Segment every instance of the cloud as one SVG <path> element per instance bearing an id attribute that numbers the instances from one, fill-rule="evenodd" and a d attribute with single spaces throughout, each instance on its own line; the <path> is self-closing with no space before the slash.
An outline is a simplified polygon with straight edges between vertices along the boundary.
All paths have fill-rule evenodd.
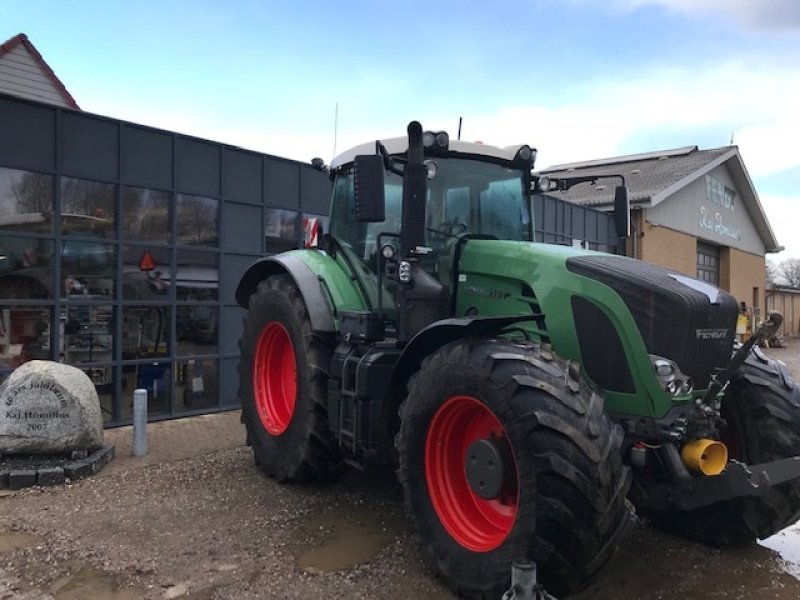
<path id="1" fill-rule="evenodd" d="M 800 239 L 797 235 L 796 228 L 800 218 L 800 197 L 793 197 L 786 195 L 764 195 L 759 198 L 772 227 L 779 244 L 785 247 L 785 250 L 777 254 L 767 256 L 774 262 L 778 263 L 788 258 L 800 258 Z"/>
<path id="2" fill-rule="evenodd" d="M 627 12 L 646 6 L 659 6 L 671 12 L 687 15 L 691 17 L 713 17 L 718 16 L 727 17 L 746 29 L 775 29 L 800 31 L 800 2 L 795 0 L 634 0 L 612 0 L 612 5 Z"/>
<path id="3" fill-rule="evenodd" d="M 794 67 L 765 69 L 757 65 L 733 62 L 698 70 L 667 68 L 652 70 L 640 79 L 587 83 L 584 87 L 570 89 L 558 106 L 521 106 L 504 108 L 494 113 L 465 118 L 464 129 L 466 137 L 500 145 L 525 142 L 538 146 L 541 166 L 695 144 L 703 146 L 700 135 L 714 139 L 711 146 L 722 146 L 728 143 L 732 132 L 745 157 L 751 176 L 768 176 L 800 165 L 800 156 L 796 151 L 795 133 L 800 130 L 800 70 Z"/>

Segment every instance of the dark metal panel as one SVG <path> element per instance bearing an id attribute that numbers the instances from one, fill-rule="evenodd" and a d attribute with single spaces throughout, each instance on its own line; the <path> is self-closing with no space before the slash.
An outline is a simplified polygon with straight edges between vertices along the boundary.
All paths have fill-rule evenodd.
<path id="1" fill-rule="evenodd" d="M 556 213 L 557 203 L 554 198 L 545 197 L 544 215 L 543 222 L 543 229 L 545 232 L 554 234 L 557 233 Z"/>
<path id="2" fill-rule="evenodd" d="M 178 137 L 176 141 L 176 191 L 205 196 L 220 197 L 220 158 L 221 145 L 188 138 Z"/>
<path id="3" fill-rule="evenodd" d="M 7 167 L 44 171 L 54 171 L 56 151 L 56 109 L 28 103 L 0 95 L 0 165 Z"/>
<path id="4" fill-rule="evenodd" d="M 173 188 L 173 136 L 168 133 L 140 128 L 128 125 L 123 125 L 123 181 L 128 184 L 169 190 Z"/>
<path id="5" fill-rule="evenodd" d="M 222 256 L 222 263 L 220 269 L 221 300 L 225 304 L 236 304 L 235 292 L 243 275 L 251 265 L 261 258 L 261 254 L 251 256 L 231 254 L 227 254 Z"/>
<path id="6" fill-rule="evenodd" d="M 265 174 L 264 191 L 264 204 L 271 207 L 300 210 L 300 169 L 299 164 L 265 156 L 264 161 Z"/>
<path id="7" fill-rule="evenodd" d="M 533 195 L 533 206 L 535 233 L 535 240 L 547 243 L 572 244 L 573 240 L 584 240 L 593 244 L 608 246 L 612 252 L 619 242 L 614 236 L 613 215 L 570 203 L 570 202 L 548 195 Z"/>
<path id="8" fill-rule="evenodd" d="M 221 316 L 221 328 L 222 336 L 220 342 L 221 353 L 223 356 L 238 355 L 239 351 L 238 343 L 242 329 L 242 320 L 246 313 L 244 309 L 238 306 L 223 306 Z"/>
<path id="9" fill-rule="evenodd" d="M 240 401 L 238 397 L 238 392 L 239 382 L 238 373 L 239 357 L 222 359 L 222 385 L 220 401 L 221 408 L 235 408 L 240 406 Z"/>
<path id="10" fill-rule="evenodd" d="M 609 219 L 602 218 L 598 218 L 598 243 L 605 244 L 609 243 L 609 241 L 613 240 L 612 234 L 613 224 Z"/>
<path id="11" fill-rule="evenodd" d="M 224 147 L 222 153 L 222 195 L 225 200 L 255 204 L 262 204 L 262 158 L 260 154 Z"/>
<path id="12" fill-rule="evenodd" d="M 585 209 L 575 205 L 571 205 L 572 219 L 572 225 L 573 237 L 581 240 L 585 240 Z"/>
<path id="13" fill-rule="evenodd" d="M 585 240 L 595 242 L 599 239 L 597 235 L 598 229 L 598 213 L 594 211 L 587 211 L 585 221 L 586 225 L 585 230 Z"/>
<path id="14" fill-rule="evenodd" d="M 119 180 L 119 123 L 71 112 L 64 111 L 61 118 L 60 143 L 61 170 L 63 174 L 85 178 L 115 181 Z"/>
<path id="15" fill-rule="evenodd" d="M 300 171 L 301 209 L 304 212 L 325 215 L 329 215 L 332 186 L 332 182 L 326 173 L 312 167 L 307 166 L 303 166 Z"/>
<path id="16" fill-rule="evenodd" d="M 223 250 L 227 252 L 250 254 L 260 254 L 262 247 L 262 239 L 264 235 L 263 226 L 263 207 L 226 202 L 223 205 L 223 226 L 224 230 L 223 237 L 225 244 Z"/>

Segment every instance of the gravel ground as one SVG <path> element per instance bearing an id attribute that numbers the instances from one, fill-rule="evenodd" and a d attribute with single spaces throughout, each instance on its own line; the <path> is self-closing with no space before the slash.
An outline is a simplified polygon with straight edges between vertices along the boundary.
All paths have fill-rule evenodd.
<path id="1" fill-rule="evenodd" d="M 236 448 L 205 456 L 134 469 L 120 470 L 67 485 L 0 493 L 0 600 L 119 600 L 183 598 L 192 600 L 278 598 L 448 598 L 452 597 L 423 565 L 411 531 L 403 517 L 398 486 L 391 476 L 351 474 L 335 484 L 320 486 L 281 486 L 259 474 L 248 448 Z M 694 598 L 800 598 L 800 582 L 792 573 L 800 573 L 800 532 L 791 528 L 759 545 L 721 551 L 685 542 L 636 523 L 623 540 L 618 556 L 579 599 Z M 771 355 L 786 362 L 800 380 L 800 341 L 790 341 L 787 348 L 766 350 Z"/>

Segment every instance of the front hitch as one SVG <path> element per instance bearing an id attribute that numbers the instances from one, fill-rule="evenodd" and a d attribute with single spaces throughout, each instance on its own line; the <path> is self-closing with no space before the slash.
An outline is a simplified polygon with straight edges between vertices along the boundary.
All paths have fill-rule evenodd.
<path id="1" fill-rule="evenodd" d="M 672 509 L 691 510 L 723 501 L 741 497 L 766 495 L 773 486 L 800 478 L 800 457 L 791 457 L 766 463 L 751 466 L 735 460 L 730 461 L 723 473 L 715 476 L 702 476 L 683 479 L 667 483 L 660 483 L 645 487 L 647 508 L 655 510 L 668 510 Z"/>
<path id="2" fill-rule="evenodd" d="M 698 406 L 710 408 L 720 392 L 724 390 L 728 383 L 735 373 L 744 363 L 755 345 L 761 341 L 774 335 L 783 322 L 783 316 L 777 312 L 770 312 L 766 320 L 760 324 L 755 333 L 736 351 L 724 372 L 712 378 L 705 396 L 697 401 Z"/>

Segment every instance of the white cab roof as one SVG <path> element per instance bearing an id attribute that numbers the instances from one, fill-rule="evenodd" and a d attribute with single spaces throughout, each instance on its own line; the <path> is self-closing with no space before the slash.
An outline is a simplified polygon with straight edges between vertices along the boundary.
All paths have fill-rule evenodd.
<path id="1" fill-rule="evenodd" d="M 449 151 L 460 154 L 490 157 L 512 161 L 521 145 L 511 146 L 503 148 L 484 144 L 457 140 L 449 140 Z M 352 163 L 356 155 L 372 155 L 376 153 L 375 141 L 363 144 L 350 149 L 335 157 L 331 163 L 330 168 L 335 169 L 347 164 Z M 404 154 L 408 148 L 408 137 L 397 137 L 380 140 L 390 155 Z"/>

